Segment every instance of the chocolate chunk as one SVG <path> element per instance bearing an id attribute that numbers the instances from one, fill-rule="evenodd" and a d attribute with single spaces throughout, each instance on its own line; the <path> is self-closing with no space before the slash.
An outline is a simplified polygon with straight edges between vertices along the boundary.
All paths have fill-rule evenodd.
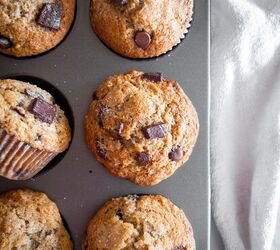
<path id="1" fill-rule="evenodd" d="M 47 3 L 45 4 L 44 4 L 40 12 L 37 17 L 37 21 L 36 19 L 37 24 L 41 25 L 41 26 L 53 29 L 59 29 L 60 27 L 62 12 L 62 4 L 60 3 Z"/>
<path id="2" fill-rule="evenodd" d="M 104 146 L 100 141 L 96 141 L 96 149 L 98 154 L 101 158 L 105 159 L 107 154 L 107 151 Z"/>
<path id="3" fill-rule="evenodd" d="M 123 215 L 120 209 L 118 209 L 116 213 L 116 216 L 119 217 L 120 221 L 121 220 L 123 219 Z"/>
<path id="4" fill-rule="evenodd" d="M 143 49 L 147 49 L 151 42 L 151 37 L 149 33 L 144 31 L 138 31 L 135 35 L 134 39 L 137 46 Z"/>
<path id="5" fill-rule="evenodd" d="M 143 166 L 147 165 L 150 161 L 150 156 L 149 154 L 144 152 L 141 152 L 137 154 L 135 158 L 135 159 L 137 162 L 139 166 Z"/>
<path id="6" fill-rule="evenodd" d="M 50 124 L 52 123 L 56 115 L 56 108 L 54 105 L 50 104 L 44 100 L 40 98 L 34 98 L 28 109 L 29 112 L 31 113 L 37 118 L 43 122 Z"/>
<path id="7" fill-rule="evenodd" d="M 0 35 L 0 48 L 7 49 L 7 48 L 11 48 L 13 44 L 12 43 L 9 39 L 5 37 Z"/>
<path id="8" fill-rule="evenodd" d="M 119 136 L 122 132 L 124 127 L 124 125 L 125 124 L 121 123 L 117 125 L 116 130 L 116 132 Z"/>
<path id="9" fill-rule="evenodd" d="M 163 123 L 159 123 L 157 124 L 151 125 L 143 128 L 142 130 L 146 139 L 162 138 L 165 137 L 168 131 L 167 126 Z"/>
<path id="10" fill-rule="evenodd" d="M 182 159 L 183 155 L 183 152 L 180 146 L 176 146 L 174 147 L 173 147 L 168 155 L 169 159 L 173 161 L 180 161 L 178 160 Z"/>
<path id="11" fill-rule="evenodd" d="M 149 81 L 160 82 L 164 80 L 163 75 L 162 77 L 162 73 L 158 72 L 147 72 L 149 73 L 144 73 L 143 76 L 143 78 L 149 80 Z"/>
<path id="12" fill-rule="evenodd" d="M 114 3 L 123 5 L 128 3 L 128 0 L 110 0 Z"/>

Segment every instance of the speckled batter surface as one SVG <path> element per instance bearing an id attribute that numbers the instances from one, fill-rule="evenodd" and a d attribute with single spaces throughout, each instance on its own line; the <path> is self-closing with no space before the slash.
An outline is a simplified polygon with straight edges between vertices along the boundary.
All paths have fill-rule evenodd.
<path id="1" fill-rule="evenodd" d="M 89 147 L 96 157 L 109 171 L 115 175 L 126 178 L 140 185 L 154 185 L 167 178 L 173 174 L 180 166 L 188 160 L 197 139 L 199 128 L 199 124 L 197 114 L 194 107 L 177 82 L 173 80 L 164 80 L 160 82 L 155 82 L 145 79 L 142 72 L 133 71 L 126 73 L 110 77 L 102 83 L 95 93 L 93 102 L 91 104 L 85 119 L 86 140 Z M 163 124 L 166 134 L 161 138 L 147 139 L 143 129 L 156 124 Z M 174 154 L 178 148 L 180 154 Z"/>
<path id="2" fill-rule="evenodd" d="M 190 25 L 193 12 L 193 0 L 129 0 L 125 1 L 103 0 L 91 0 L 91 21 L 93 29 L 101 40 L 116 52 L 128 57 L 137 58 L 144 58 L 157 56 L 166 52 L 179 42 L 181 37 Z M 135 42 L 135 36 L 138 31 L 145 31 L 150 35 L 151 41 L 148 47 L 144 49 L 138 47 Z M 115 2 L 122 2 L 125 4 L 120 4 Z"/>
<path id="3" fill-rule="evenodd" d="M 54 98 L 47 92 L 34 85 L 16 80 L 11 80 L 0 80 L 0 127 L 5 130 L 8 134 L 16 136 L 17 139 L 23 142 L 30 144 L 33 148 L 53 152 L 62 152 L 67 148 L 71 139 L 71 133 L 67 118 L 64 113 L 55 102 Z M 56 106 L 56 115 L 54 121 L 50 124 L 41 121 L 28 111 L 28 108 L 33 100 L 38 97 L 41 98 L 47 102 Z"/>
<path id="4" fill-rule="evenodd" d="M 0 48 L 0 52 L 18 57 L 36 55 L 46 51 L 56 46 L 64 37 L 68 31 L 74 18 L 75 10 L 75 0 L 0 0 L 0 35 L 9 39 L 13 44 L 11 48 Z M 62 4 L 63 9 L 60 28 L 56 30 L 43 27 L 37 24 L 36 21 L 38 14 L 42 8 L 43 4 L 48 3 L 53 3 L 58 2 Z"/>
<path id="5" fill-rule="evenodd" d="M 73 249 L 72 243 L 69 235 L 64 226 L 57 207 L 45 194 L 28 190 L 16 190 L 0 195 L 0 249 L 3 250 L 71 250 Z"/>
<path id="6" fill-rule="evenodd" d="M 195 243 L 192 228 L 183 211 L 177 207 L 169 200 L 159 195 L 152 195 L 148 196 L 130 196 L 113 199 L 105 204 L 91 220 L 88 227 L 84 250 L 95 250 L 99 249 L 110 250 L 187 250 L 195 250 Z"/>

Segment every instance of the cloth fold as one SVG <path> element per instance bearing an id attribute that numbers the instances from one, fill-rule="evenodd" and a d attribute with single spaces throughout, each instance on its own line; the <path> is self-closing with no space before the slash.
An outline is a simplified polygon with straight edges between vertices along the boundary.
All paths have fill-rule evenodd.
<path id="1" fill-rule="evenodd" d="M 212 208 L 215 221 L 223 239 L 226 249 L 280 250 L 280 244 L 280 0 L 212 0 L 211 5 L 211 161 Z"/>

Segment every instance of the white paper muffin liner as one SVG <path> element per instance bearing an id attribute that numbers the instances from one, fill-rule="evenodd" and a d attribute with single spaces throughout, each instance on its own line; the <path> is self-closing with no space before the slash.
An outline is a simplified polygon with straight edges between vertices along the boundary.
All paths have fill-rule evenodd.
<path id="1" fill-rule="evenodd" d="M 52 160 L 52 159 L 59 153 L 36 149 L 32 147 L 28 144 L 20 141 L 14 136 L 9 135 L 5 130 L 0 128 L 0 175 L 6 178 L 14 180 L 24 180 L 32 178 L 34 176 Z"/>

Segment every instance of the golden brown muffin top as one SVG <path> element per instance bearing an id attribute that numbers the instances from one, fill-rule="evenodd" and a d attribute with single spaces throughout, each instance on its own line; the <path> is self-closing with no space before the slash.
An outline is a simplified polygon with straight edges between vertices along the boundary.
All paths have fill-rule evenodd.
<path id="1" fill-rule="evenodd" d="M 8 80 L 0 80 L 0 127 L 5 130 L 8 134 L 13 135 L 19 140 L 29 144 L 36 149 L 45 150 L 52 152 L 62 152 L 68 147 L 71 139 L 71 133 L 67 118 L 64 113 L 55 102 L 54 98 L 49 93 L 34 85 L 16 80 Z M 51 123 L 44 121 L 30 110 L 34 101 L 39 99 L 43 100 L 45 105 L 51 105 L 51 107 L 55 109 L 54 118 Z"/>

